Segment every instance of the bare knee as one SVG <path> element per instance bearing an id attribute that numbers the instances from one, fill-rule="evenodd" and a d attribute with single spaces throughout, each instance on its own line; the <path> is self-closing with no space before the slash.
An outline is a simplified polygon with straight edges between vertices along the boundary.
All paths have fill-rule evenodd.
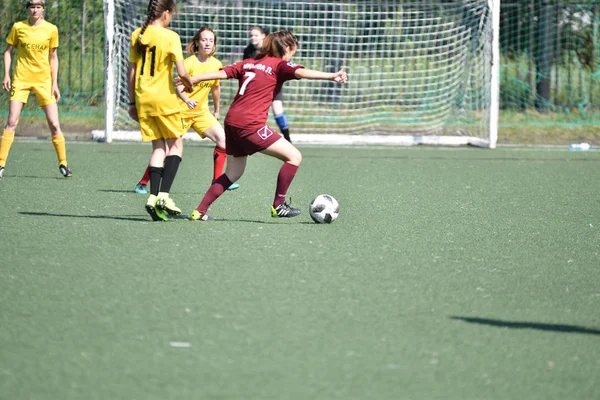
<path id="1" fill-rule="evenodd" d="M 181 137 L 180 138 L 174 139 L 169 139 L 166 141 L 167 149 L 167 156 L 177 156 L 182 157 L 183 153 L 183 141 Z"/>
<path id="2" fill-rule="evenodd" d="M 302 155 L 300 151 L 294 147 L 294 151 L 289 153 L 287 162 L 288 162 L 299 167 L 302 161 Z"/>
<path id="3" fill-rule="evenodd" d="M 9 114 L 6 125 L 6 130 L 13 132 L 15 131 L 18 125 L 19 121 L 19 116 L 10 116 Z"/>
<path id="4" fill-rule="evenodd" d="M 60 125 L 58 121 L 48 121 L 48 125 L 52 135 L 56 135 L 61 133 L 61 130 Z"/>

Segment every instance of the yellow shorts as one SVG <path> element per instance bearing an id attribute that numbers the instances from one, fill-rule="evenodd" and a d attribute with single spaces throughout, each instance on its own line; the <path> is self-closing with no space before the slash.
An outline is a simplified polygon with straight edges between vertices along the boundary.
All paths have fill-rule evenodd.
<path id="1" fill-rule="evenodd" d="M 183 115 L 184 127 L 184 131 L 187 132 L 191 128 L 199 134 L 201 138 L 205 138 L 204 132 L 211 128 L 219 123 L 212 113 L 207 109 L 205 109 L 196 114 L 192 116 Z"/>
<path id="2" fill-rule="evenodd" d="M 19 81 L 12 82 L 12 87 L 10 93 L 10 100 L 18 101 L 27 104 L 30 92 L 33 91 L 38 101 L 38 104 L 42 107 L 47 105 L 56 103 L 56 98 L 51 94 L 52 86 L 52 82 L 49 79 L 45 82 L 33 83 L 27 83 Z"/>
<path id="3" fill-rule="evenodd" d="M 173 114 L 157 116 L 149 116 L 139 117 L 139 123 L 142 135 L 142 139 L 144 142 L 162 139 L 175 139 L 184 135 L 186 131 L 184 128 L 183 121 L 179 112 Z"/>

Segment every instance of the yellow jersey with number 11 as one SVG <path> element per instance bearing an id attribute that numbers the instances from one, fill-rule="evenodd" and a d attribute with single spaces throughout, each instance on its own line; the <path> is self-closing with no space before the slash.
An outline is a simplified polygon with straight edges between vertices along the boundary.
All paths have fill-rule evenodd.
<path id="1" fill-rule="evenodd" d="M 159 26 L 149 25 L 142 36 L 141 42 L 147 46 L 145 53 L 140 55 L 136 49 L 135 44 L 142 28 L 136 29 L 132 34 L 129 61 L 136 64 L 135 89 L 138 117 L 167 115 L 180 112 L 178 100 L 173 79 L 173 72 L 174 62 L 183 60 L 183 54 L 179 35 L 173 31 Z"/>

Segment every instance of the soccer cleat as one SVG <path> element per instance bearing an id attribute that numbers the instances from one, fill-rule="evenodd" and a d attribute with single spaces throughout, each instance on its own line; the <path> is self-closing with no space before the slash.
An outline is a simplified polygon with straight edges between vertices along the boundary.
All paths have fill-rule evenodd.
<path id="1" fill-rule="evenodd" d="M 156 204 L 156 208 L 163 211 L 166 211 L 169 215 L 174 216 L 178 215 L 181 213 L 181 209 L 178 208 L 170 197 L 158 197 Z"/>
<path id="2" fill-rule="evenodd" d="M 72 175 L 72 171 L 66 166 L 62 164 L 58 166 L 61 173 L 64 177 L 71 177 Z"/>
<path id="3" fill-rule="evenodd" d="M 146 210 L 151 217 L 153 221 L 168 221 L 168 218 L 166 212 L 157 208 L 156 206 L 157 200 L 157 195 L 150 195 L 145 206 Z"/>
<path id="4" fill-rule="evenodd" d="M 236 183 L 232 183 L 227 189 L 229 191 L 235 190 L 236 189 L 240 187 L 240 185 Z"/>
<path id="5" fill-rule="evenodd" d="M 213 220 L 213 218 L 194 209 L 189 219 L 192 221 L 206 221 Z"/>
<path id="6" fill-rule="evenodd" d="M 0 165 L 0 178 L 4 177 L 3 176 L 4 171 L 4 167 L 1 167 Z"/>
<path id="7" fill-rule="evenodd" d="M 290 218 L 295 217 L 301 214 L 301 209 L 292 207 L 284 202 L 275 208 L 271 205 L 271 213 L 272 217 L 286 218 Z"/>
<path id="8" fill-rule="evenodd" d="M 147 194 L 147 185 L 145 184 L 138 183 L 135 188 L 135 192 L 139 194 Z"/>

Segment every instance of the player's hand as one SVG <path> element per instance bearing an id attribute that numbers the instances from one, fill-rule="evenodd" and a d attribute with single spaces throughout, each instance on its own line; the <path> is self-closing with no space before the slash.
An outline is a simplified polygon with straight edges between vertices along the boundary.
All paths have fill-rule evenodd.
<path id="1" fill-rule="evenodd" d="M 174 79 L 174 84 L 177 86 L 181 85 L 182 87 L 183 85 L 183 92 L 187 92 L 189 93 L 193 92 L 194 88 L 193 87 L 195 84 L 191 76 L 190 78 L 190 82 L 184 82 L 179 76 L 175 78 Z"/>
<path id="2" fill-rule="evenodd" d="M 342 67 L 338 72 L 334 74 L 334 76 L 333 80 L 338 83 L 343 84 L 341 83 L 346 83 L 348 79 L 347 75 L 344 70 L 345 68 L 346 67 Z"/>
<path id="3" fill-rule="evenodd" d="M 213 114 L 216 119 L 219 120 L 220 120 L 220 113 L 219 111 L 215 111 Z"/>
<path id="4" fill-rule="evenodd" d="M 133 120 L 138 121 L 139 121 L 138 115 L 137 108 L 135 105 L 131 105 L 128 110 L 128 114 Z"/>
<path id="5" fill-rule="evenodd" d="M 57 86 L 53 86 L 51 92 L 54 97 L 55 97 L 56 101 L 57 102 L 58 102 L 61 96 L 59 88 Z"/>
<path id="6" fill-rule="evenodd" d="M 10 91 L 11 87 L 11 82 L 10 77 L 5 77 L 3 81 L 3 85 L 2 85 L 4 90 L 6 91 Z"/>
<path id="7" fill-rule="evenodd" d="M 185 101 L 186 104 L 190 110 L 194 109 L 197 105 L 199 103 L 195 100 L 187 99 L 189 100 Z"/>

